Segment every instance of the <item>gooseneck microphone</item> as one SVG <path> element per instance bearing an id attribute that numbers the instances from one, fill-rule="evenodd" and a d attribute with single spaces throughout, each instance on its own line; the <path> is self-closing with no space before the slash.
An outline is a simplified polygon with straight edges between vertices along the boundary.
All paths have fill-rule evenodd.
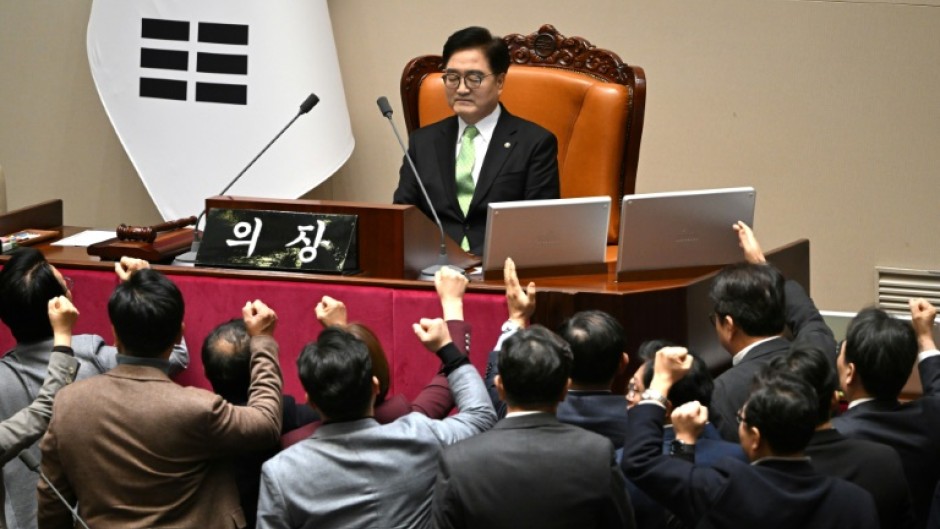
<path id="1" fill-rule="evenodd" d="M 51 482 L 41 470 L 40 463 L 33 454 L 27 449 L 20 452 L 18 456 L 29 469 L 38 474 L 70 512 L 74 518 L 78 520 L 84 529 L 89 529 L 89 527 L 82 518 L 78 514 L 77 508 L 71 506 L 60 492 Z"/>
<path id="2" fill-rule="evenodd" d="M 315 93 L 311 93 L 301 104 L 297 113 L 277 134 L 222 190 L 218 195 L 224 195 L 255 163 L 293 124 L 299 117 L 311 111 L 319 102 L 319 98 Z M 194 236 L 191 250 L 176 257 L 174 261 L 187 264 L 195 262 L 202 236 L 199 230 L 199 224 L 208 210 L 203 209 L 197 219 L 195 225 Z"/>
<path id="3" fill-rule="evenodd" d="M 422 194 L 426 202 L 429 207 L 435 223 L 439 229 L 440 233 L 440 251 L 437 264 L 424 268 L 421 272 L 420 279 L 425 280 L 433 280 L 437 271 L 444 267 L 449 267 L 464 274 L 464 270 L 449 264 L 446 248 L 446 235 L 442 224 L 415 165 L 392 119 L 393 111 L 386 97 L 382 96 L 377 99 L 377 104 L 383 116 L 387 118 L 409 165 L 414 174 Z"/>

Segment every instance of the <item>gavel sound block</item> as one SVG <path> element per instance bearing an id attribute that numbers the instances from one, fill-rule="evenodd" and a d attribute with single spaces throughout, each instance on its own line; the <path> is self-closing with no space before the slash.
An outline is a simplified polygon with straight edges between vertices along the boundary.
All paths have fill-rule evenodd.
<path id="1" fill-rule="evenodd" d="M 195 225 L 196 217 L 192 216 L 187 218 L 163 223 L 152 226 L 130 226 L 122 224 L 115 229 L 118 237 L 89 246 L 87 250 L 89 255 L 97 256 L 104 260 L 118 260 L 123 256 L 145 259 L 151 262 L 157 263 L 171 260 L 176 256 L 189 250 L 193 240 L 194 229 L 187 226 Z"/>

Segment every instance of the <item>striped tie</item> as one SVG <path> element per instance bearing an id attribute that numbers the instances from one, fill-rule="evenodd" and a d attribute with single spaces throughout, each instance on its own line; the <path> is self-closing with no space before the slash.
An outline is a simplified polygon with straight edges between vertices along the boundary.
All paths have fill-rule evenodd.
<path id="1" fill-rule="evenodd" d="M 473 195 L 475 186 L 472 175 L 475 159 L 475 150 L 473 140 L 477 135 L 479 131 L 472 125 L 466 128 L 462 137 L 460 150 L 456 160 L 456 168 L 455 173 L 457 189 L 457 198 L 462 212 L 466 217 Z M 461 248 L 466 251 L 469 251 L 469 243 L 466 235 L 461 242 Z"/>

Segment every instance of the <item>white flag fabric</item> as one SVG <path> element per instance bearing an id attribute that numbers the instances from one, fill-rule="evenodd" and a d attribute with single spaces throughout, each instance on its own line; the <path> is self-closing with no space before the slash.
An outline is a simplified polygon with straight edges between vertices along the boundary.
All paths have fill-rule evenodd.
<path id="1" fill-rule="evenodd" d="M 164 220 L 200 214 L 206 197 L 217 195 L 298 111 L 300 105 L 312 91 L 321 99 L 318 105 L 288 130 L 227 193 L 232 195 L 295 199 L 329 178 L 350 157 L 354 144 L 326 0 L 94 0 L 87 31 L 87 49 L 92 75 L 104 107 L 128 155 Z"/>

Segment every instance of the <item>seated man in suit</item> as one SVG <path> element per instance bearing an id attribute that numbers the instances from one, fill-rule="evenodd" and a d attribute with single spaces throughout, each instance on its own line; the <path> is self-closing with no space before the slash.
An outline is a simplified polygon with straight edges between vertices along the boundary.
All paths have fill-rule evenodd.
<path id="1" fill-rule="evenodd" d="M 932 335 L 936 309 L 924 299 L 910 300 L 912 324 L 892 317 L 881 310 L 872 308 L 861 311 L 850 323 L 845 340 L 841 345 L 837 363 L 839 381 L 850 406 L 843 415 L 833 420 L 833 426 L 846 437 L 874 441 L 891 446 L 899 454 L 911 492 L 918 527 L 925 527 L 931 502 L 931 496 L 940 476 L 940 391 L 940 356 Z M 916 363 L 918 367 L 924 396 L 911 402 L 900 403 L 898 398 Z"/>
<path id="2" fill-rule="evenodd" d="M 622 447 L 627 425 L 627 416 L 624 410 L 625 403 L 622 395 L 614 395 L 610 390 L 614 377 L 625 369 L 629 360 L 625 351 L 623 327 L 614 317 L 601 311 L 580 311 L 561 324 L 559 334 L 570 346 L 573 357 L 571 372 L 571 386 L 565 398 L 558 404 L 556 415 L 559 421 L 579 426 L 608 438 L 617 450 Z M 500 418 L 505 416 L 507 408 L 496 387 L 495 378 L 499 373 L 498 360 L 502 344 L 517 331 L 526 327 L 535 309 L 535 283 L 530 283 L 525 289 L 520 285 L 514 262 L 508 257 L 503 268 L 509 319 L 503 324 L 501 337 L 489 356 L 486 371 L 486 382 L 488 391 Z"/>
<path id="3" fill-rule="evenodd" d="M 243 319 L 233 319 L 216 326 L 205 339 L 202 346 L 202 358 L 205 374 L 215 392 L 229 402 L 241 406 L 248 405 L 251 380 L 251 338 Z M 261 468 L 263 463 L 278 452 L 279 445 L 275 443 L 260 450 L 241 454 L 232 459 L 241 504 L 249 529 L 255 527 Z M 298 404 L 291 395 L 282 395 L 281 435 L 320 419 L 318 415 L 306 405 Z"/>
<path id="4" fill-rule="evenodd" d="M 180 291 L 169 279 L 152 269 L 137 270 L 114 290 L 107 306 L 119 352 L 118 365 L 105 374 L 74 383 L 57 394 L 50 428 L 41 442 L 43 471 L 71 504 L 78 502 L 79 513 L 91 527 L 187 527 L 220 528 L 245 527 L 229 456 L 275 445 L 280 435 L 282 382 L 277 359 L 277 345 L 272 336 L 277 318 L 272 310 L 259 301 L 247 303 L 241 311 L 251 340 L 252 372 L 247 406 L 237 406 L 208 391 L 176 385 L 168 376 L 170 353 L 182 337 L 184 305 Z M 74 524 L 71 513 L 44 482 L 39 483 L 39 527 L 70 527 Z"/>
<path id="5" fill-rule="evenodd" d="M 459 414 L 437 421 L 419 413 L 411 413 L 384 426 L 373 419 L 375 398 L 379 388 L 378 380 L 373 376 L 370 356 L 365 344 L 347 331 L 337 327 L 329 327 L 322 331 L 318 339 L 305 347 L 298 361 L 300 379 L 310 401 L 325 422 L 312 436 L 282 451 L 263 466 L 258 518 L 258 528 L 318 527 L 323 528 L 371 527 L 421 528 L 429 526 L 431 498 L 436 466 L 444 447 L 489 429 L 497 421 L 478 372 L 453 344 L 446 325 L 442 319 L 423 319 L 414 329 L 422 343 L 442 360 Z"/>
<path id="6" fill-rule="evenodd" d="M 62 275 L 36 248 L 24 247 L 16 250 L 0 271 L 0 319 L 9 329 L 16 341 L 16 346 L 0 358 L 0 420 L 4 420 L 25 407 L 37 397 L 40 388 L 48 373 L 48 366 L 54 343 L 54 333 L 47 314 L 49 300 L 61 295 L 71 299 L 72 280 Z M 9 529 L 34 529 L 36 525 L 36 476 L 23 464 L 12 464 L 3 466 L 3 484 L 6 490 L 5 507 Z M 106 344 L 102 337 L 95 335 L 75 335 L 70 342 L 79 365 L 76 379 L 81 380 L 107 371 L 116 365 L 117 349 Z M 114 265 L 119 280 L 124 281 L 136 270 L 149 267 L 146 261 L 124 257 Z M 184 343 L 174 347 L 170 360 L 171 374 L 180 371 L 188 365 L 189 357 Z M 40 453 L 37 442 L 28 447 L 32 455 L 39 459 Z"/>
<path id="7" fill-rule="evenodd" d="M 566 342 L 543 327 L 537 325 L 525 330 L 519 330 L 504 342 L 499 354 L 499 373 L 494 379 L 501 397 L 508 405 L 508 414 L 492 430 L 447 448 L 441 460 L 434 492 L 434 523 L 437 528 L 511 528 L 528 527 L 551 528 L 635 528 L 632 508 L 624 486 L 624 479 L 616 464 L 612 444 L 605 437 L 559 421 L 554 414 L 569 386 L 572 354 Z"/>
<path id="8" fill-rule="evenodd" d="M 469 27 L 450 35 L 443 49 L 444 81 L 448 102 L 456 115 L 414 131 L 410 138 L 409 155 L 414 162 L 447 235 L 467 250 L 479 256 L 483 251 L 488 204 L 492 202 L 560 198 L 556 137 L 544 128 L 511 114 L 499 102 L 510 61 L 508 46 L 499 38 L 495 38 L 485 28 Z M 414 204 L 429 217 L 433 218 L 409 164 L 404 160 L 401 167 L 399 184 L 393 196 L 394 204 Z"/>
<path id="9" fill-rule="evenodd" d="M 866 440 L 846 438 L 832 427 L 831 414 L 839 402 L 837 374 L 828 359 L 828 355 L 812 346 L 796 342 L 787 356 L 776 358 L 762 370 L 759 376 L 760 380 L 773 380 L 780 372 L 792 374 L 811 385 L 816 392 L 818 403 L 816 429 L 805 451 L 816 471 L 821 474 L 841 478 L 859 485 L 871 494 L 875 502 L 882 528 L 913 528 L 914 520 L 909 489 L 898 454 L 888 446 Z"/>
<path id="10" fill-rule="evenodd" d="M 796 377 L 782 374 L 755 389 L 739 412 L 739 434 L 741 446 L 751 461 L 750 465 L 733 458 L 725 458 L 708 467 L 662 454 L 663 420 L 671 404 L 666 397 L 674 383 L 689 370 L 693 359 L 684 348 L 666 348 L 657 352 L 651 384 L 630 414 L 630 427 L 625 444 L 622 467 L 627 477 L 652 498 L 669 508 L 686 526 L 723 528 L 760 527 L 764 529 L 803 527 L 821 529 L 878 528 L 877 514 L 870 494 L 852 483 L 816 474 L 804 452 L 816 424 L 817 401 L 814 390 Z M 676 431 L 688 431 L 688 439 L 695 439 L 708 420 L 708 408 L 692 401 L 676 409 L 671 416 Z"/>
<path id="11" fill-rule="evenodd" d="M 713 304 L 712 320 L 720 343 L 733 357 L 731 367 L 716 379 L 712 398 L 711 415 L 723 438 L 730 441 L 738 441 L 738 429 L 735 417 L 750 393 L 753 379 L 761 368 L 775 357 L 787 354 L 790 342 L 781 336 L 787 325 L 795 338 L 816 344 L 824 350 L 831 351 L 834 363 L 835 339 L 814 304 L 800 285 L 791 280 L 787 281 L 776 268 L 768 264 L 751 229 L 741 221 L 734 226 L 747 263 L 726 266 L 716 277 L 711 285 L 710 298 Z"/>

